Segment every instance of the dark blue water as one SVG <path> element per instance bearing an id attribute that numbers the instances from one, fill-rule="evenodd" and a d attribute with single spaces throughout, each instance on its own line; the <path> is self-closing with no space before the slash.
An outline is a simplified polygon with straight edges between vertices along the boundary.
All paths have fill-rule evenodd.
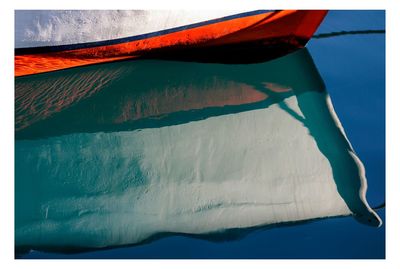
<path id="1" fill-rule="evenodd" d="M 194 238 L 181 235 L 172 235 L 158 239 L 146 244 L 136 246 L 72 254 L 62 254 L 33 251 L 21 257 L 26 258 L 385 258 L 385 209 L 379 209 L 378 213 L 384 224 L 379 229 L 361 224 L 352 217 L 330 218 L 298 224 L 288 225 L 235 232 L 229 236 L 225 235 L 217 240 L 207 240 L 203 238 Z M 307 46 L 310 54 L 332 100 L 335 110 L 356 153 L 364 164 L 368 181 L 367 197 L 371 206 L 376 206 L 385 201 L 385 34 L 354 34 L 340 35 L 324 38 L 312 39 Z M 331 11 L 315 34 L 345 31 L 370 30 L 385 30 L 385 13 L 381 11 Z M 103 126 L 100 121 L 90 126 L 89 121 L 79 119 L 91 117 L 90 112 L 110 98 L 111 94 L 103 97 L 93 97 L 94 101 L 87 101 L 84 106 L 59 117 L 57 122 L 70 122 L 56 128 L 58 133 L 48 134 L 52 136 L 83 132 L 95 132 L 99 129 L 116 132 L 115 127 L 106 125 L 109 114 L 103 114 Z M 195 121 L 215 113 L 227 114 L 253 110 L 258 107 L 241 106 L 224 112 L 206 110 L 205 114 L 197 113 L 186 115 L 184 119 L 179 114 L 155 121 L 139 121 L 129 128 L 158 127 Z M 39 130 L 32 129 L 28 135 L 44 138 Z M 257 77 L 252 77 L 250 71 L 247 83 L 252 85 L 257 82 Z M 125 100 L 138 97 L 125 94 Z M 119 125 L 121 131 L 127 130 L 127 126 Z M 45 124 L 53 126 L 58 123 L 49 121 Z M 25 121 L 35 121 L 28 117 Z M 158 85 L 148 86 L 157 89 Z M 298 83 L 287 80 L 287 83 Z M 198 70 L 203 74 L 207 71 Z M 295 81 L 295 75 L 290 79 Z M 81 118 L 82 113 L 87 116 Z"/>

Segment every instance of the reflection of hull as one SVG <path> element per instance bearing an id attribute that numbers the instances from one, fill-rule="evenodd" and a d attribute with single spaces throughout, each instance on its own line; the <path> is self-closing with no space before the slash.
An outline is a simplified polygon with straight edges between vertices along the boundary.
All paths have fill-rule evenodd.
<path id="1" fill-rule="evenodd" d="M 16 247 L 53 250 L 109 247 L 140 243 L 160 233 L 179 233 L 201 235 L 237 228 L 245 228 L 326 217 L 354 214 L 361 222 L 375 226 L 380 225 L 380 220 L 365 201 L 366 183 L 362 164 L 355 155 L 342 131 L 320 78 L 307 51 L 300 52 L 265 64 L 233 67 L 223 65 L 205 72 L 195 72 L 199 75 L 176 81 L 180 72 L 167 83 L 159 76 L 164 88 L 157 89 L 156 83 L 142 90 L 119 90 L 133 81 L 124 76 L 109 89 L 105 88 L 79 103 L 53 115 L 55 121 L 48 119 L 44 133 L 25 132 L 25 138 L 43 138 L 16 142 L 16 213 Z M 114 119 L 121 119 L 120 105 L 135 100 L 140 95 L 144 104 L 165 97 L 165 109 L 159 114 L 150 108 L 146 113 L 126 113 L 124 131 L 116 132 L 122 125 Z M 100 108 L 97 120 L 92 126 L 84 126 L 90 122 L 79 122 L 70 129 L 61 127 L 54 122 L 72 122 L 79 118 L 71 114 L 93 117 L 88 112 L 104 101 L 116 97 L 122 91 L 122 97 L 115 107 Z M 204 89 L 229 85 L 225 90 L 229 100 L 208 101 L 212 95 Z M 174 103 L 173 96 L 189 94 L 189 106 Z M 260 92 L 249 99 L 232 97 L 247 90 Z M 137 129 L 139 120 L 151 120 L 153 128 Z M 202 65 L 185 63 L 176 70 L 182 70 Z M 249 67 L 248 72 L 231 72 Z M 113 97 L 111 90 L 121 91 Z M 166 91 L 168 85 L 176 90 Z M 168 74 L 174 74 L 172 67 Z"/>
<path id="2" fill-rule="evenodd" d="M 306 50 L 304 50 L 274 61 L 255 65 L 228 65 L 185 63 L 161 61 L 150 61 L 122 62 L 63 71 L 16 79 L 16 105 L 16 138 L 34 138 L 78 132 L 88 132 L 130 130 L 146 127 L 158 127 L 202 119 L 223 114 L 227 114 L 259 108 L 263 108 L 293 95 L 292 87 L 299 93 L 306 90 L 323 90 L 323 83 L 318 75 L 309 74 L 301 79 L 287 74 L 300 74 L 305 70 L 314 70 L 314 65 Z M 68 126 L 63 122 L 69 122 Z"/>
<path id="3" fill-rule="evenodd" d="M 88 37 L 80 36 L 88 33 L 80 33 L 80 28 L 60 45 L 55 45 L 63 41 L 62 32 L 51 35 L 41 29 L 40 24 L 36 26 L 39 30 L 30 28 L 44 11 L 23 13 L 17 20 L 17 33 L 24 31 L 40 39 L 36 42 L 43 45 L 31 47 L 21 47 L 16 49 L 15 64 L 15 76 L 34 74 L 90 64 L 142 57 L 176 59 L 218 62 L 228 62 L 251 61 L 276 57 L 304 46 L 310 38 L 326 14 L 327 11 L 286 10 L 284 11 L 258 11 L 243 13 L 168 29 L 160 25 L 168 25 L 168 20 L 176 21 L 178 26 L 182 13 L 171 17 L 159 18 L 160 12 L 142 11 L 139 17 L 143 18 L 143 22 L 138 21 L 137 28 L 147 28 L 145 24 L 151 21 L 159 26 L 158 31 L 127 37 L 111 35 L 115 38 L 108 40 L 94 41 Z M 46 11 L 52 15 L 46 22 L 50 24 L 48 31 L 54 31 L 51 24 L 54 17 L 61 21 L 65 20 L 65 25 L 55 25 L 54 28 L 68 29 L 78 22 L 82 15 L 94 13 L 91 11 L 63 11 Z M 96 20 L 87 22 L 92 31 L 99 30 L 99 35 L 112 26 L 100 23 Z M 16 43 L 24 46 L 33 44 L 23 40 L 24 36 L 17 36 Z M 46 40 L 40 42 L 41 35 L 46 35 Z M 65 19 L 66 12 L 69 16 L 69 20 Z M 139 14 L 132 14 L 133 18 Z M 77 22 L 73 20 L 75 14 Z M 109 38 L 110 34 L 103 37 Z"/>

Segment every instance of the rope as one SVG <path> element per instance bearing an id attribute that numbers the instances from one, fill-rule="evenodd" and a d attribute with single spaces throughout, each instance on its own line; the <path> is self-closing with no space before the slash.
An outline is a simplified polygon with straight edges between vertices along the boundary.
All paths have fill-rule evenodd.
<path id="1" fill-rule="evenodd" d="M 362 35 L 369 34 L 384 34 L 385 32 L 385 30 L 359 30 L 355 31 L 343 31 L 327 33 L 318 34 L 313 36 L 313 38 L 318 39 L 323 38 L 327 38 L 336 36 L 349 35 L 357 35 L 364 34 Z"/>

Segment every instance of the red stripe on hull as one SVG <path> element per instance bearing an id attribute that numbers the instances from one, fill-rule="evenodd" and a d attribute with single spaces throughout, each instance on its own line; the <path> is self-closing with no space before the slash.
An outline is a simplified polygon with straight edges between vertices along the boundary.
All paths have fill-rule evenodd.
<path id="1" fill-rule="evenodd" d="M 224 21 L 159 36 L 112 45 L 101 46 L 88 48 L 45 53 L 41 54 L 15 55 L 15 76 L 19 76 L 35 74 L 86 65 L 142 57 L 149 55 L 157 55 L 157 51 L 164 51 L 168 52 L 168 49 L 181 48 L 189 48 L 194 49 L 199 48 L 210 48 L 231 45 L 245 44 L 262 40 L 278 40 L 278 42 L 291 42 L 289 37 L 295 37 L 305 41 L 309 40 L 325 16 L 328 11 L 323 11 L 315 10 L 311 11 L 303 10 L 287 10 L 256 15 Z M 299 48 L 304 44 L 296 44 Z M 235 57 L 234 54 L 229 57 Z"/>

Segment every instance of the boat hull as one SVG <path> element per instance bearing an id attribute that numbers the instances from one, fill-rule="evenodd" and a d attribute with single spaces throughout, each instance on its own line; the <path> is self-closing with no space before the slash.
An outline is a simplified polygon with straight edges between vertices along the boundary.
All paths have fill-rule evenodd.
<path id="1" fill-rule="evenodd" d="M 125 38 L 65 45 L 16 48 L 15 53 L 15 76 L 29 75 L 85 65 L 137 58 L 146 58 L 169 59 L 196 61 L 234 63 L 260 61 L 278 57 L 303 47 L 311 37 L 325 16 L 327 11 L 317 10 L 285 10 L 283 11 L 261 11 L 249 12 L 193 24 Z"/>

